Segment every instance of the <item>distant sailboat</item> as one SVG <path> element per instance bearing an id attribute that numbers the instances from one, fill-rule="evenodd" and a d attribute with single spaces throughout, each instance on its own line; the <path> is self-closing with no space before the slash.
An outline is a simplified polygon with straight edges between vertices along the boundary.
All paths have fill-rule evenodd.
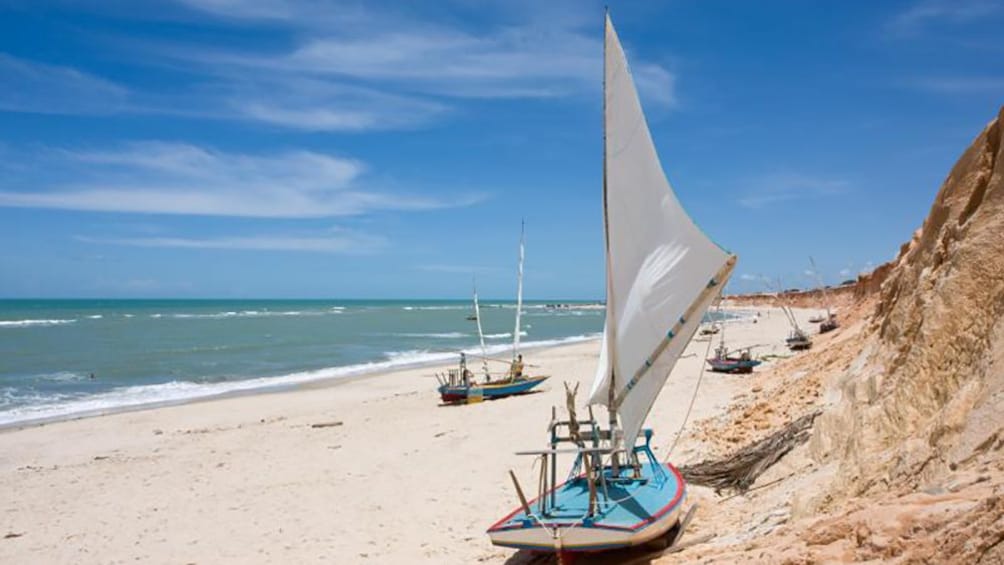
<path id="1" fill-rule="evenodd" d="M 827 292 L 827 288 L 822 279 L 811 255 L 809 259 L 814 274 L 816 278 L 822 293 L 825 306 L 825 316 L 820 316 L 817 322 L 810 319 L 812 323 L 820 323 L 819 330 L 820 335 L 837 329 L 838 325 L 836 314 L 831 311 L 829 297 Z"/>
<path id="2" fill-rule="evenodd" d="M 521 331 L 521 321 L 525 230 L 521 228 L 518 269 L 517 297 L 512 361 L 507 362 L 507 372 L 493 379 L 488 367 L 489 360 L 482 326 L 477 292 L 475 283 L 473 304 L 474 310 L 473 318 L 476 322 L 482 355 L 483 377 L 480 384 L 467 366 L 466 354 L 461 353 L 460 368 L 448 371 L 445 379 L 440 379 L 439 392 L 443 401 L 448 403 L 471 402 L 504 397 L 528 392 L 546 380 L 548 376 L 528 376 L 523 374 L 524 365 L 519 350 Z"/>
<path id="3" fill-rule="evenodd" d="M 714 351 L 714 356 L 707 359 L 712 371 L 721 373 L 740 374 L 745 374 L 752 373 L 754 368 L 762 364 L 762 361 L 753 358 L 752 353 L 752 349 L 758 346 L 751 346 L 739 348 L 735 350 L 729 350 L 725 343 L 725 337 L 726 333 L 723 325 L 721 332 L 719 344 Z M 720 311 L 721 303 L 719 303 L 719 313 Z"/>
<path id="4" fill-rule="evenodd" d="M 604 550 L 643 544 L 666 534 L 679 520 L 686 488 L 678 469 L 657 459 L 649 445 L 652 432 L 641 427 L 682 351 L 697 330 L 705 312 L 733 270 L 737 259 L 706 237 L 680 206 L 663 172 L 617 35 L 608 16 L 605 23 L 604 98 L 604 210 L 606 245 L 606 320 L 599 362 L 589 404 L 607 406 L 609 425 L 604 429 L 589 410 L 589 420 L 577 420 L 573 393 L 569 392 L 569 419 L 560 421 L 553 414 L 548 449 L 522 453 L 541 457 L 538 497 L 528 502 L 513 473 L 520 506 L 487 529 L 494 545 L 560 553 Z M 564 453 L 575 456 L 568 482 L 557 484 L 557 458 Z M 562 441 L 574 444 L 572 448 L 558 449 Z"/>
<path id="5" fill-rule="evenodd" d="M 788 348 L 793 351 L 810 349 L 812 346 L 812 340 L 808 333 L 803 330 L 799 325 L 793 311 L 786 304 L 782 303 L 781 308 L 788 320 L 791 327 L 789 334 L 785 341 Z"/>

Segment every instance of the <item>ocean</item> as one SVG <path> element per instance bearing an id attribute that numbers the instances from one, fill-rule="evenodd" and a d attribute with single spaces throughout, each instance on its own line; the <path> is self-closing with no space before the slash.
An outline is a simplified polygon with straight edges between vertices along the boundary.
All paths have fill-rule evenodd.
<path id="1" fill-rule="evenodd" d="M 134 407 L 172 403 L 244 391 L 280 388 L 315 381 L 370 373 L 388 369 L 453 361 L 459 352 L 479 353 L 476 323 L 466 318 L 473 313 L 470 301 L 452 300 L 0 300 L 0 426 L 100 413 Z M 596 303 L 566 302 L 558 306 L 530 300 L 523 305 L 521 349 L 584 341 L 600 337 L 605 311 Z M 481 305 L 481 317 L 489 353 L 505 358 L 512 347 L 515 302 L 484 301 Z"/>

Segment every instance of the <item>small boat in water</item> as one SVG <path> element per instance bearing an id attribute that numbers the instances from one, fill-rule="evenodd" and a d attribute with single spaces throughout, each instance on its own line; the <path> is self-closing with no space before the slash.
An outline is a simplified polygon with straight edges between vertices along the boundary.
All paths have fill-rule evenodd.
<path id="1" fill-rule="evenodd" d="M 588 419 L 576 417 L 575 389 L 568 389 L 567 419 L 559 420 L 555 409 L 548 427 L 549 444 L 546 449 L 519 453 L 539 458 L 538 497 L 528 501 L 514 473 L 510 471 L 520 505 L 486 530 L 494 545 L 557 553 L 560 559 L 573 552 L 589 552 L 630 547 L 669 538 L 671 530 L 680 522 L 687 486 L 675 466 L 656 457 L 650 444 L 653 432 L 642 425 L 681 353 L 697 331 L 704 314 L 734 269 L 737 258 L 710 240 L 692 221 L 676 198 L 662 170 L 624 54 L 608 15 L 605 21 L 604 62 L 604 152 L 603 199 L 606 252 L 606 316 L 599 363 L 589 400 Z M 574 458 L 567 480 L 558 484 L 557 459 L 566 455 Z M 593 413 L 593 406 L 606 406 L 608 425 L 603 428 Z"/>

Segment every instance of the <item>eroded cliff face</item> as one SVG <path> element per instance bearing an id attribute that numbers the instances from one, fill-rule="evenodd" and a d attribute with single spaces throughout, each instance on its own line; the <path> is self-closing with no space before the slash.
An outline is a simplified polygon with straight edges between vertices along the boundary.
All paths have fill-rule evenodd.
<path id="1" fill-rule="evenodd" d="M 740 562 L 798 564 L 827 562 L 940 563 L 1004 564 L 1004 153 L 1004 107 L 960 158 L 943 184 L 925 222 L 901 248 L 898 257 L 840 292 L 842 328 L 819 339 L 812 351 L 780 362 L 753 377 L 751 392 L 723 418 L 704 424 L 697 436 L 709 444 L 732 440 L 733 445 L 749 442 L 810 411 L 822 410 L 809 443 L 792 450 L 745 495 L 705 499 L 714 521 L 699 532 L 713 531 L 711 541 L 679 553 L 677 561 L 721 564 Z"/>
<path id="2" fill-rule="evenodd" d="M 997 438 L 1004 438 L 1004 154 L 1004 107 L 996 119 L 987 126 L 957 162 L 939 192 L 924 225 L 902 249 L 897 259 L 882 268 L 878 302 L 857 359 L 830 387 L 829 406 L 818 421 L 809 449 L 818 462 L 835 466 L 835 479 L 826 497 L 818 497 L 815 510 L 821 510 L 834 500 L 900 486 L 915 488 L 945 475 L 995 446 Z M 858 293 L 872 291 L 863 284 Z"/>

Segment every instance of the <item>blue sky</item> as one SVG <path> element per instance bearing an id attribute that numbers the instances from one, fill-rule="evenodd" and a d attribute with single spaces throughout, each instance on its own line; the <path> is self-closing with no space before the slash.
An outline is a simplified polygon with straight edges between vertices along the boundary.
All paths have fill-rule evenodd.
<path id="1" fill-rule="evenodd" d="M 529 298 L 603 298 L 601 195 L 601 64 L 603 3 L 580 1 L 315 2 L 304 0 L 181 0 L 173 2 L 1 2 L 0 15 L 0 297 L 467 297 L 475 273 L 483 296 L 512 297 L 520 219 L 527 224 L 526 292 Z M 889 259 L 920 224 L 949 168 L 1004 102 L 1004 1 L 907 0 L 898 2 L 682 1 L 610 3 L 666 172 L 684 206 L 709 235 L 741 257 L 730 290 L 759 290 L 764 276 L 807 287 L 810 254 L 827 282 L 836 282 Z"/>

